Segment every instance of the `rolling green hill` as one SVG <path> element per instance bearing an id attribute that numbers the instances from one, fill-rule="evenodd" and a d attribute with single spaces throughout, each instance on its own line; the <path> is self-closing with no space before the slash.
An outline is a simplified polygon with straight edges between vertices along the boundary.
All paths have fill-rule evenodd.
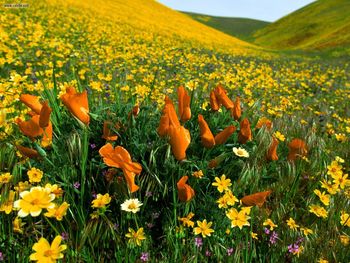
<path id="1" fill-rule="evenodd" d="M 280 49 L 296 49 L 313 50 L 330 49 L 350 47 L 350 0 L 318 0 L 286 16 L 262 29 L 258 30 L 254 35 L 256 44 L 269 48 Z"/>
<path id="2" fill-rule="evenodd" d="M 194 13 L 186 12 L 182 12 L 188 15 L 195 20 L 225 33 L 247 41 L 253 41 L 253 35 L 257 30 L 261 29 L 270 24 L 270 22 L 263 21 L 259 20 L 245 18 L 223 17 L 212 16 Z"/>

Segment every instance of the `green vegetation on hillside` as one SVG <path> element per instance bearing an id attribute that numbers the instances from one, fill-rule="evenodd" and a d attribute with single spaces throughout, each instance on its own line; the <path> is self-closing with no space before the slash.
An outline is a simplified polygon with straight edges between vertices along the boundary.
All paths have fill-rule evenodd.
<path id="1" fill-rule="evenodd" d="M 253 35 L 256 31 L 261 29 L 265 27 L 271 23 L 269 22 L 258 20 L 245 18 L 225 17 L 219 17 L 193 13 L 187 12 L 182 12 L 188 15 L 195 20 L 225 33 L 239 38 L 246 41 L 253 41 Z"/>
<path id="2" fill-rule="evenodd" d="M 303 49 L 307 50 L 322 49 L 335 49 L 350 48 L 350 0 L 319 0 L 304 7 L 288 15 L 258 31 L 254 35 L 256 44 L 271 48 L 282 49 Z"/>

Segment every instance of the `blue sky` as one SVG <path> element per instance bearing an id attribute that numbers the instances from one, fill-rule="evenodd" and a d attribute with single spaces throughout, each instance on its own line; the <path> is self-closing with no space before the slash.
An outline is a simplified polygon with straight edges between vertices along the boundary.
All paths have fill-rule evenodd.
<path id="1" fill-rule="evenodd" d="M 177 10 L 193 12 L 218 16 L 241 17 L 251 18 L 268 21 L 275 21 L 280 18 L 314 1 L 315 0 L 157 0 L 167 6 Z"/>

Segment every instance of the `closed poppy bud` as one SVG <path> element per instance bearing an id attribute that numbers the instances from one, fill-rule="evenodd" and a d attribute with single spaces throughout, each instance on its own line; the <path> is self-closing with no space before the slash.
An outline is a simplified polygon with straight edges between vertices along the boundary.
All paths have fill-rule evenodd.
<path id="1" fill-rule="evenodd" d="M 208 148 L 212 148 L 215 144 L 215 140 L 213 135 L 207 123 L 201 114 L 199 114 L 198 117 L 198 119 L 200 130 L 201 141 L 204 147 Z"/>
<path id="2" fill-rule="evenodd" d="M 232 109 L 234 107 L 234 103 L 232 101 L 226 94 L 226 92 L 224 88 L 220 85 L 218 85 L 214 92 L 217 99 L 226 109 Z"/>
<path id="3" fill-rule="evenodd" d="M 248 141 L 251 141 L 252 139 L 252 133 L 250 127 L 250 123 L 248 119 L 246 118 L 240 122 L 240 131 L 238 137 L 238 141 L 239 143 L 244 144 Z"/>
<path id="4" fill-rule="evenodd" d="M 183 86 L 180 86 L 177 91 L 178 95 L 178 108 L 179 116 L 181 121 L 184 122 L 190 119 L 191 117 L 190 101 L 190 97 L 187 92 Z"/>
<path id="5" fill-rule="evenodd" d="M 170 125 L 169 131 L 170 141 L 169 141 L 171 146 L 172 152 L 177 160 L 180 161 L 186 158 L 186 151 L 190 143 L 191 139 L 190 134 L 188 130 L 182 126 L 177 127 L 171 126 Z"/>
<path id="6" fill-rule="evenodd" d="M 52 111 L 52 110 L 49 106 L 47 101 L 45 101 L 42 105 L 42 107 L 40 112 L 39 125 L 41 128 L 45 128 L 49 125 L 50 119 L 50 115 Z"/>
<path id="7" fill-rule="evenodd" d="M 35 159 L 40 157 L 40 154 L 36 150 L 26 147 L 19 145 L 16 146 L 16 147 L 22 155 L 32 159 Z"/>
<path id="8" fill-rule="evenodd" d="M 234 104 L 234 106 L 231 110 L 231 114 L 235 120 L 238 120 L 241 116 L 241 111 L 240 98 L 238 97 L 237 96 Z"/>
<path id="9" fill-rule="evenodd" d="M 112 124 L 112 123 L 108 121 L 104 121 L 103 128 L 103 134 L 102 138 L 109 141 L 114 141 L 118 139 L 118 136 L 112 132 L 110 128 Z"/>
<path id="10" fill-rule="evenodd" d="M 287 158 L 289 161 L 293 161 L 302 156 L 306 156 L 307 152 L 307 149 L 306 144 L 303 140 L 299 139 L 293 139 L 288 145 L 289 149 L 289 153 Z"/>
<path id="11" fill-rule="evenodd" d="M 85 89 L 85 91 L 81 93 L 77 93 L 74 87 L 68 87 L 65 94 L 64 94 L 60 97 L 63 103 L 72 114 L 78 119 L 86 125 L 88 125 L 90 121 L 89 110 L 88 100 L 87 96 L 87 92 Z"/>
<path id="12" fill-rule="evenodd" d="M 274 137 L 273 136 L 272 142 L 267 152 L 266 159 L 270 161 L 274 161 L 278 160 L 277 149 L 279 143 L 277 139 Z"/>
<path id="13" fill-rule="evenodd" d="M 210 94 L 210 105 L 212 110 L 214 111 L 218 111 L 220 107 L 220 104 L 217 99 L 214 91 L 211 91 Z"/>
<path id="14" fill-rule="evenodd" d="M 188 176 L 183 176 L 177 183 L 178 194 L 180 201 L 185 202 L 187 202 L 191 200 L 195 195 L 195 191 L 187 184 L 186 183 L 188 179 Z"/>
<path id="15" fill-rule="evenodd" d="M 241 199 L 242 204 L 245 206 L 253 206 L 258 205 L 256 206 L 262 207 L 265 202 L 267 197 L 271 194 L 272 191 L 268 190 L 270 191 L 260 192 L 253 194 L 245 196 Z"/>
<path id="16" fill-rule="evenodd" d="M 215 144 L 217 145 L 224 144 L 233 133 L 236 129 L 236 127 L 232 125 L 231 125 L 227 127 L 222 131 L 215 136 Z"/>
<path id="17" fill-rule="evenodd" d="M 37 114 L 41 114 L 40 113 L 42 106 L 40 102 L 40 101 L 39 97 L 33 95 L 27 94 L 21 94 L 20 97 L 20 101 L 22 102 Z"/>

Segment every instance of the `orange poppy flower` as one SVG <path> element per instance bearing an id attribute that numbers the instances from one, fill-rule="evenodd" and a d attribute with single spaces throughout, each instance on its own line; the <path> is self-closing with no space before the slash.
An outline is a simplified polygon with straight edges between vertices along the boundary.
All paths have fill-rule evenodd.
<path id="1" fill-rule="evenodd" d="M 41 111 L 40 112 L 39 125 L 41 128 L 45 128 L 49 126 L 50 120 L 50 115 L 52 111 L 52 110 L 49 106 L 47 101 L 45 101 L 42 105 Z"/>
<path id="2" fill-rule="evenodd" d="M 43 135 L 42 142 L 43 140 L 43 146 L 45 147 L 49 145 L 52 141 L 52 125 L 50 121 L 48 125 L 45 129 L 41 128 L 39 123 L 40 119 L 40 115 L 34 115 L 31 119 L 27 121 L 23 121 L 19 119 L 17 122 L 20 129 L 23 134 L 34 140 L 34 138 L 38 137 Z"/>
<path id="3" fill-rule="evenodd" d="M 217 101 L 223 105 L 227 109 L 232 109 L 234 107 L 234 103 L 232 101 L 226 94 L 226 90 L 220 85 L 218 85 L 215 90 L 214 90 Z"/>
<path id="4" fill-rule="evenodd" d="M 159 135 L 162 137 L 168 135 L 169 125 L 176 126 L 176 127 L 180 126 L 180 123 L 177 117 L 174 105 L 170 98 L 167 95 L 165 98 L 165 104 L 164 108 L 162 112 L 162 116 L 161 117 L 159 126 L 157 130 Z"/>
<path id="5" fill-rule="evenodd" d="M 195 196 L 195 192 L 193 188 L 187 184 L 186 183 L 188 179 L 188 176 L 183 176 L 177 183 L 178 194 L 180 201 L 187 202 L 189 201 Z"/>
<path id="6" fill-rule="evenodd" d="M 306 144 L 303 140 L 299 139 L 295 138 L 297 139 L 293 139 L 288 145 L 289 149 L 289 152 L 287 158 L 289 161 L 293 161 L 302 156 L 306 156 L 307 152 L 307 149 Z"/>
<path id="7" fill-rule="evenodd" d="M 137 117 L 138 113 L 139 115 L 140 109 L 139 105 L 135 105 L 132 109 L 128 114 L 128 120 L 131 116 L 132 115 L 135 117 Z"/>
<path id="8" fill-rule="evenodd" d="M 233 133 L 236 129 L 236 127 L 232 125 L 231 125 L 227 127 L 222 131 L 215 136 L 215 144 L 218 145 L 224 144 Z"/>
<path id="9" fill-rule="evenodd" d="M 65 94 L 64 94 L 60 97 L 63 103 L 74 116 L 86 125 L 88 125 L 90 120 L 89 112 L 89 108 L 87 95 L 87 91 L 85 89 L 85 91 L 81 93 L 77 93 L 74 87 L 68 87 Z"/>
<path id="10" fill-rule="evenodd" d="M 233 119 L 238 120 L 241 116 L 241 112 L 240 97 L 236 97 L 235 104 L 234 102 L 234 106 L 231 110 L 231 115 L 235 118 Z"/>
<path id="11" fill-rule="evenodd" d="M 240 122 L 240 131 L 238 137 L 238 142 L 242 144 L 244 144 L 248 141 L 251 141 L 252 139 L 252 133 L 250 127 L 250 123 L 248 119 L 246 118 Z"/>
<path id="12" fill-rule="evenodd" d="M 131 193 L 136 191 L 140 188 L 135 183 L 135 175 L 141 173 L 142 169 L 141 164 L 132 161 L 130 155 L 126 149 L 120 146 L 114 147 L 109 143 L 105 144 L 99 151 L 100 154 L 103 158 L 104 163 L 109 166 L 122 169 L 125 178 L 129 189 Z"/>
<path id="13" fill-rule="evenodd" d="M 258 205 L 256 206 L 262 207 L 265 202 L 267 197 L 271 194 L 272 191 L 270 189 L 269 191 L 261 192 L 245 196 L 241 199 L 242 204 L 245 206 L 253 206 Z"/>
<path id="14" fill-rule="evenodd" d="M 255 127 L 257 129 L 259 129 L 263 127 L 264 125 L 268 130 L 272 130 L 271 129 L 273 125 L 271 121 L 267 118 L 265 117 L 263 117 L 259 119 Z"/>
<path id="15" fill-rule="evenodd" d="M 110 125 L 111 127 L 112 123 L 108 121 L 104 121 L 103 128 L 103 134 L 102 138 L 108 141 L 114 141 L 118 139 L 118 136 L 112 133 L 111 129 L 110 131 Z M 115 128 L 117 126 L 116 124 Z"/>
<path id="16" fill-rule="evenodd" d="M 169 142 L 171 146 L 172 152 L 175 157 L 178 161 L 180 161 L 186 158 L 186 151 L 190 143 L 191 139 L 190 134 L 188 130 L 182 126 L 178 126 L 178 127 L 174 126 L 170 126 L 169 128 L 169 132 L 170 140 Z"/>
<path id="17" fill-rule="evenodd" d="M 214 91 L 211 91 L 210 94 L 210 105 L 212 110 L 214 111 L 218 111 L 220 107 L 220 104 L 217 99 Z"/>
<path id="18" fill-rule="evenodd" d="M 200 113 L 198 116 L 198 119 L 200 130 L 201 141 L 204 147 L 208 148 L 212 148 L 215 144 L 215 140 L 213 135 L 207 123 L 204 118 Z"/>
<path id="19" fill-rule="evenodd" d="M 37 114 L 41 114 L 40 113 L 42 107 L 42 105 L 40 102 L 40 98 L 36 96 L 28 94 L 21 94 L 20 97 L 20 101 L 22 102 L 31 109 Z"/>
<path id="20" fill-rule="evenodd" d="M 187 92 L 183 86 L 180 86 L 177 91 L 178 97 L 178 110 L 180 118 L 181 121 L 184 122 L 190 119 L 191 117 L 190 101 L 190 97 Z"/>
<path id="21" fill-rule="evenodd" d="M 26 147 L 20 145 L 16 145 L 16 147 L 20 152 L 22 155 L 32 159 L 35 159 L 40 157 L 40 154 L 36 150 Z"/>
<path id="22" fill-rule="evenodd" d="M 272 142 L 267 152 L 266 159 L 270 161 L 274 161 L 278 160 L 277 149 L 279 143 L 277 139 L 274 136 L 272 139 Z"/>

